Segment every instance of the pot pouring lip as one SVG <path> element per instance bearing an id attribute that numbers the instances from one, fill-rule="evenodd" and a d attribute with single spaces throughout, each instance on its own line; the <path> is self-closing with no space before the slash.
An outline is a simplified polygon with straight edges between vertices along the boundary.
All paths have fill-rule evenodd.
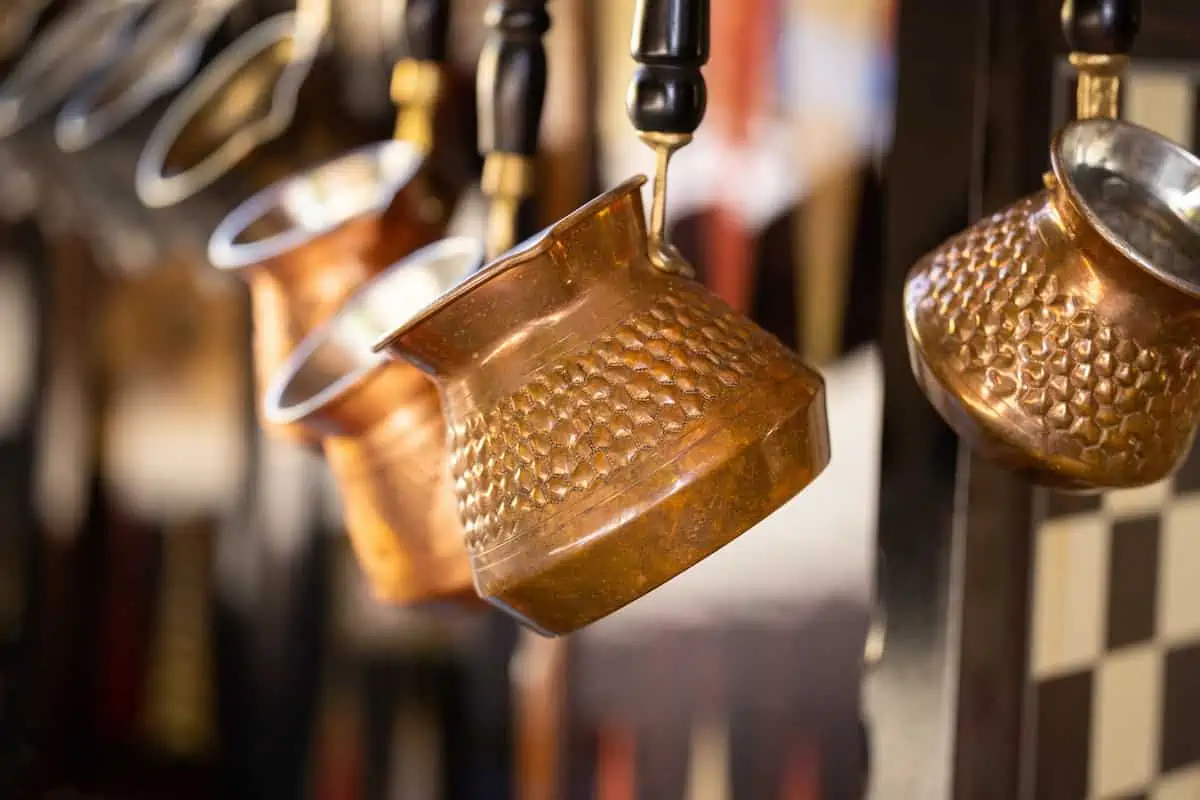
<path id="1" fill-rule="evenodd" d="M 384 140 L 359 147 L 330 159 L 316 167 L 285 177 L 243 201 L 220 222 L 209 239 L 208 258 L 215 268 L 233 271 L 248 268 L 296 249 L 334 231 L 355 219 L 382 214 L 396 195 L 417 173 L 426 160 L 425 154 L 413 144 L 398 140 Z M 243 242 L 239 240 L 254 224 L 279 209 L 286 209 L 293 222 L 286 229 L 261 238 Z M 345 171 L 362 191 L 345 193 L 346 184 L 335 179 Z M 311 215 L 309 223 L 296 219 L 307 212 Z M 323 179 L 334 178 L 330 185 L 323 185 Z"/>
<path id="2" fill-rule="evenodd" d="M 1054 175 L 1075 208 L 1108 244 L 1141 270 L 1163 283 L 1194 298 L 1200 299 L 1200 159 L 1181 145 L 1152 130 L 1124 120 L 1090 118 L 1069 122 L 1055 135 L 1051 148 L 1051 162 Z M 1168 253 L 1161 257 L 1146 253 L 1117 227 L 1118 218 L 1100 213 L 1094 188 L 1084 187 L 1078 179 L 1085 170 L 1102 171 L 1152 198 L 1171 216 L 1176 240 L 1164 242 Z M 1178 234 L 1186 237 L 1187 250 L 1179 249 Z M 1167 235 L 1157 232 L 1160 238 L 1167 239 Z"/>
<path id="3" fill-rule="evenodd" d="M 447 289 L 405 322 L 378 339 L 371 349 L 377 353 L 385 351 L 419 325 L 468 294 L 502 274 L 530 261 L 550 250 L 561 235 L 575 226 L 583 219 L 593 215 L 624 195 L 634 194 L 640 201 L 640 189 L 648 181 L 645 175 L 636 175 L 594 198 L 566 216 L 520 243 L 459 283 Z"/>
<path id="4" fill-rule="evenodd" d="M 330 319 L 313 329 L 296 347 L 274 374 L 263 398 L 264 417 L 271 423 L 286 425 L 305 421 L 349 392 L 381 365 L 393 362 L 388 356 L 373 349 L 372 344 L 382 332 L 395 328 L 397 316 L 403 316 L 407 309 L 419 309 L 428 302 L 422 295 L 435 296 L 460 282 L 481 266 L 484 255 L 482 244 L 470 237 L 459 236 L 446 238 L 413 252 L 367 282 L 348 299 Z M 316 391 L 307 390 L 306 386 L 316 384 Z"/>

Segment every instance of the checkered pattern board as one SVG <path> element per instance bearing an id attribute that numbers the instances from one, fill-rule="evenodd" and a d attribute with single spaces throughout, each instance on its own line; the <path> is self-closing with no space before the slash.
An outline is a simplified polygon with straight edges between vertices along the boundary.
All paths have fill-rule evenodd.
<path id="1" fill-rule="evenodd" d="M 1142 489 L 1086 497 L 1043 492 L 1044 520 L 1038 531 L 1035 556 L 1031 666 L 1034 682 L 1036 798 L 1200 800 L 1200 448 L 1173 480 Z"/>

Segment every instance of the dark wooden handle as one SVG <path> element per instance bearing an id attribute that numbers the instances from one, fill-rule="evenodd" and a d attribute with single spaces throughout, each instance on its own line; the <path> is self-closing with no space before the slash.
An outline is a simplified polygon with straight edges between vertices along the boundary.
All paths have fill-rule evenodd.
<path id="1" fill-rule="evenodd" d="M 446 61 L 450 10 L 450 0 L 406 0 L 403 23 L 403 32 L 404 54 L 406 58 L 418 61 L 441 63 Z"/>
<path id="2" fill-rule="evenodd" d="M 1074 52 L 1102 55 L 1127 55 L 1140 28 L 1142 7 L 1141 0 L 1065 0 L 1062 6 L 1061 16 L 1063 32 L 1070 48 Z"/>
<path id="3" fill-rule="evenodd" d="M 495 0 L 489 5 L 485 18 L 489 32 L 479 58 L 477 80 L 479 131 L 479 148 L 482 153 L 508 153 L 531 156 L 536 153 L 547 79 L 546 55 L 542 39 L 551 24 L 544 0 Z"/>
<path id="4" fill-rule="evenodd" d="M 631 47 L 633 58 L 639 65 L 630 83 L 626 103 L 628 116 L 636 129 L 642 132 L 691 134 L 698 127 L 705 113 L 707 94 L 701 68 L 709 59 L 710 21 L 710 0 L 639 0 L 636 10 Z"/>

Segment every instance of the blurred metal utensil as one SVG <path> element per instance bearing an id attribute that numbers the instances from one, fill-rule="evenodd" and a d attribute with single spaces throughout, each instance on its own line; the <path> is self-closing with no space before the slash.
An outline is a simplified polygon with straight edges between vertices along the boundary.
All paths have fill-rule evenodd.
<path id="1" fill-rule="evenodd" d="M 176 90 L 192 77 L 199 65 L 204 49 L 210 38 L 240 0 L 163 0 L 149 13 L 132 38 L 132 44 L 122 55 L 88 81 L 79 92 L 70 98 L 56 119 L 55 136 L 58 146 L 69 153 L 85 149 L 141 113 L 156 100 Z"/>
<path id="2" fill-rule="evenodd" d="M 59 104 L 85 79 L 117 56 L 136 18 L 147 7 L 147 0 L 89 0 L 74 7 L 33 42 L 32 46 L 0 87 L 0 138 L 13 135 Z"/>
<path id="3" fill-rule="evenodd" d="M 300 89 L 311 71 L 326 29 L 318 15 L 288 12 L 273 17 L 257 25 L 233 43 L 173 102 L 153 131 L 139 159 L 135 179 L 138 196 L 150 207 L 164 207 L 185 200 L 230 172 L 259 147 L 283 134 L 294 121 Z"/>

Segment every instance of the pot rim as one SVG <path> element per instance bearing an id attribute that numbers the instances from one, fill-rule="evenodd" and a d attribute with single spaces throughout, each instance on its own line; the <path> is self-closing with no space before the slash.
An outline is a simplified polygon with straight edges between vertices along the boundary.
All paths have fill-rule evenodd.
<path id="1" fill-rule="evenodd" d="M 624 181 L 615 187 L 597 196 L 564 217 L 493 260 L 477 272 L 444 292 L 405 322 L 377 340 L 371 349 L 378 353 L 384 351 L 419 325 L 465 296 L 509 270 L 526 263 L 549 251 L 561 234 L 573 227 L 583 218 L 593 214 L 598 207 L 609 205 L 620 196 L 633 193 L 640 197 L 640 189 L 647 181 L 646 176 L 639 174 Z"/>
<path id="2" fill-rule="evenodd" d="M 64 152 L 77 152 L 92 146 L 149 107 L 154 101 L 184 84 L 196 72 L 204 44 L 236 6 L 238 0 L 206 0 L 194 8 L 168 3 L 150 9 L 148 18 L 134 33 L 128 51 L 103 68 L 66 102 L 55 122 L 55 141 Z M 170 44 L 177 61 L 164 70 L 138 73 L 115 98 L 105 103 L 97 102 L 111 79 L 130 67 L 149 48 L 156 49 Z M 174 23 L 181 18 L 184 23 L 182 35 L 159 41 L 163 29 L 170 31 Z"/>
<path id="3" fill-rule="evenodd" d="M 259 23 L 226 47 L 170 105 L 153 129 L 138 159 L 135 171 L 135 186 L 139 197 L 148 207 L 159 208 L 179 203 L 213 184 L 258 147 L 283 133 L 293 120 L 301 86 L 307 78 L 315 60 L 320 39 L 297 12 L 291 11 L 275 15 Z M 169 176 L 164 174 L 166 160 L 172 146 L 200 108 L 246 64 L 268 47 L 289 37 L 298 45 L 274 86 L 270 108 L 266 116 L 238 130 L 204 158 L 187 169 Z"/>
<path id="4" fill-rule="evenodd" d="M 281 179 L 242 202 L 221 220 L 208 241 L 208 259 L 216 269 L 235 271 L 249 268 L 297 249 L 330 233 L 357 219 L 383 214 L 400 190 L 412 180 L 426 160 L 425 154 L 411 143 L 399 140 L 383 140 L 358 147 L 329 159 L 323 163 Z M 335 170 L 349 162 L 365 159 L 373 163 L 374 191 L 359 204 L 343 208 L 309 228 L 295 223 L 285 230 L 260 239 L 242 243 L 236 241 L 252 224 L 283 204 L 289 191 L 322 172 Z"/>
<path id="5" fill-rule="evenodd" d="M 349 333 L 348 339 L 355 339 L 354 329 L 362 330 L 364 322 L 373 322 L 369 307 L 379 307 L 369 301 L 387 297 L 390 278 L 442 260 L 448 265 L 436 271 L 439 284 L 454 286 L 479 267 L 483 260 L 483 245 L 474 238 L 456 235 L 423 247 L 395 263 L 368 281 L 346 300 L 332 317 L 312 330 L 296 347 L 274 374 L 263 397 L 263 417 L 271 424 L 287 425 L 304 422 L 320 410 L 337 401 L 366 379 L 380 366 L 392 362 L 391 358 L 366 344 L 359 350 L 334 341 L 338 333 Z M 318 350 L 331 343 L 350 353 L 355 363 L 332 381 L 323 381 L 323 387 L 296 403 L 284 399 Z"/>
<path id="6" fill-rule="evenodd" d="M 1183 163 L 1194 187 L 1188 192 L 1197 196 L 1195 211 L 1200 214 L 1200 159 L 1186 148 L 1153 130 L 1128 121 L 1103 118 L 1090 118 L 1070 121 L 1056 133 L 1051 146 L 1051 164 L 1054 175 L 1067 194 L 1071 203 L 1087 222 L 1110 245 L 1135 266 L 1157 280 L 1191 297 L 1200 299 L 1200 283 L 1161 269 L 1100 217 L 1093 208 L 1092 201 L 1085 197 L 1072 176 L 1072 167 L 1089 162 L 1068 162 L 1067 146 L 1069 137 L 1082 129 L 1091 128 L 1121 131 L 1124 135 L 1144 138 Z M 1151 195 L 1168 209 L 1181 226 L 1192 234 L 1200 252 L 1200 227 L 1188 220 L 1177 202 L 1171 196 L 1164 196 L 1164 187 L 1149 183 L 1127 170 L 1123 171 L 1114 169 L 1114 173 Z M 1200 261 L 1196 261 L 1196 270 L 1200 275 Z"/>

